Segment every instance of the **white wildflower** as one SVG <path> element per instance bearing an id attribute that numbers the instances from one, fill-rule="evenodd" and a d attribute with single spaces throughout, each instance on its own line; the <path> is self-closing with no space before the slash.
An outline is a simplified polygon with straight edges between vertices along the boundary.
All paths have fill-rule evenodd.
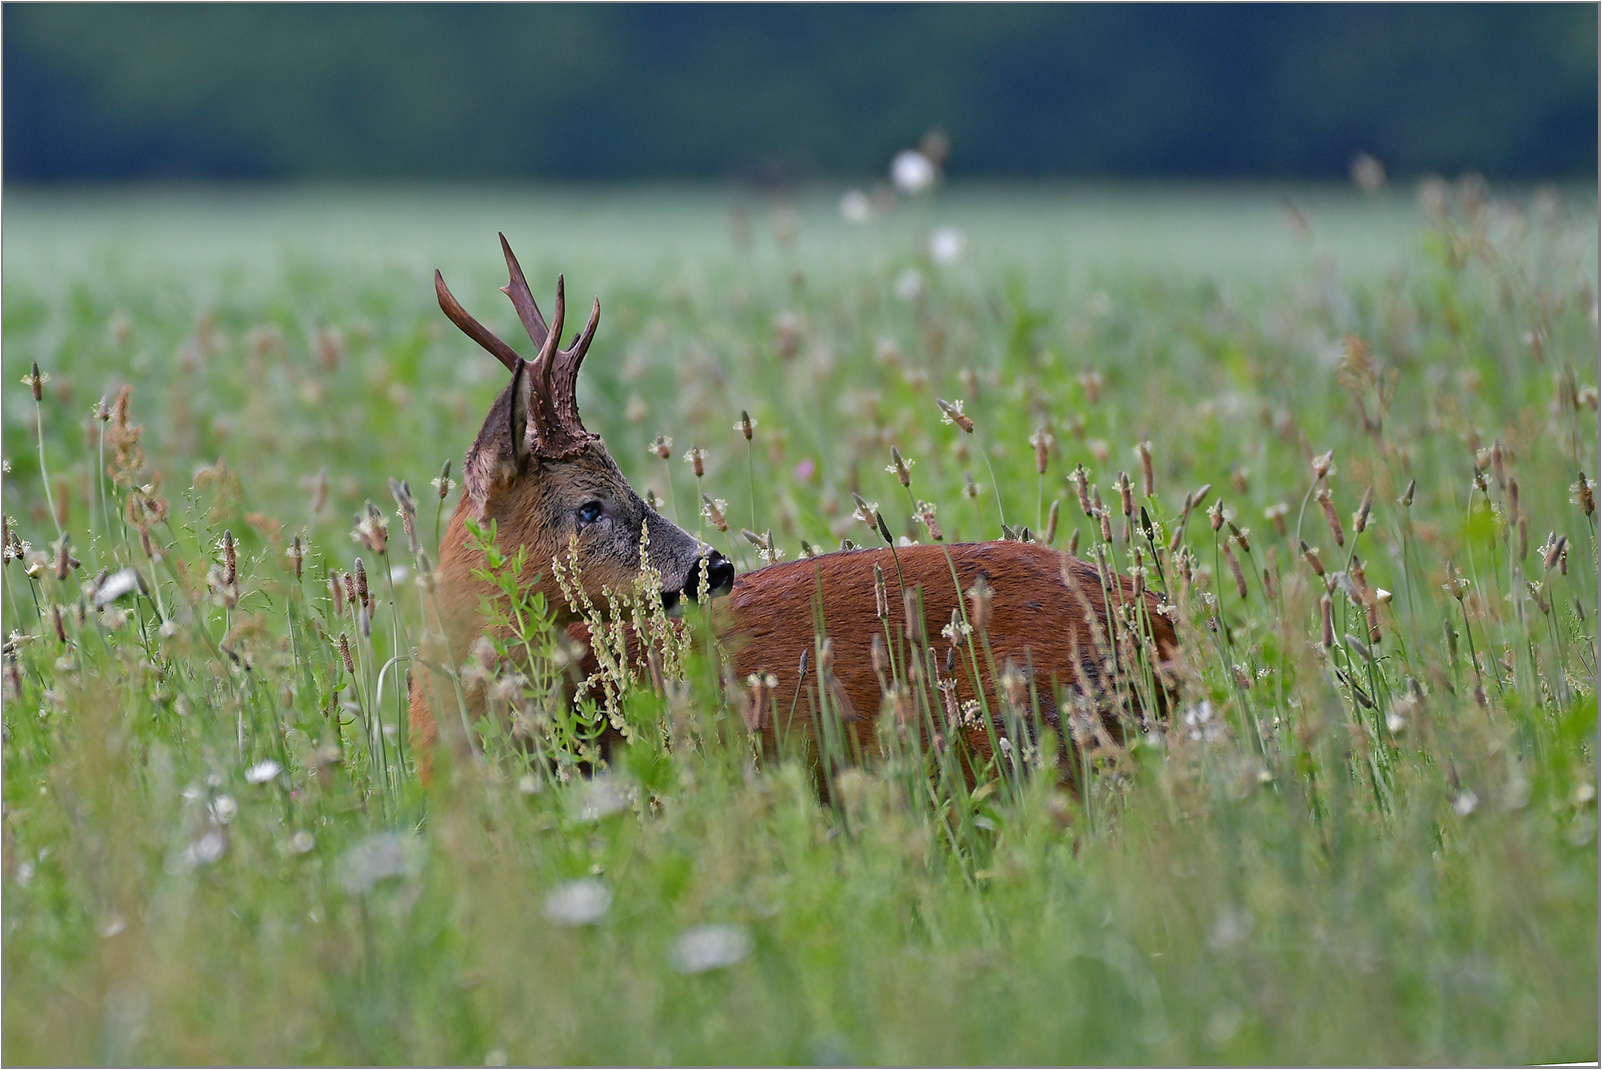
<path id="1" fill-rule="evenodd" d="M 671 956 L 673 968 L 683 973 L 693 974 L 730 966 L 746 957 L 751 951 L 753 942 L 750 935 L 744 928 L 725 924 L 702 925 L 686 931 L 675 941 Z"/>
<path id="2" fill-rule="evenodd" d="M 937 264 L 944 266 L 954 265 L 962 256 L 967 246 L 967 238 L 963 231 L 953 226 L 944 226 L 935 230 L 930 237 L 928 245 L 930 258 Z"/>
<path id="3" fill-rule="evenodd" d="M 281 765 L 276 761 L 269 758 L 252 765 L 245 773 L 245 779 L 252 784 L 263 784 L 277 777 L 281 771 Z"/>
<path id="4" fill-rule="evenodd" d="M 594 877 L 565 882 L 554 889 L 545 897 L 543 911 L 547 919 L 558 925 L 575 926 L 597 923 L 608 910 L 612 901 L 612 894 L 605 883 Z"/>
<path id="5" fill-rule="evenodd" d="M 416 874 L 421 865 L 421 847 L 411 835 L 395 832 L 384 832 L 368 836 L 345 851 L 338 863 L 338 876 L 342 887 L 350 894 L 365 894 L 378 882 L 385 879 Z"/>
<path id="6" fill-rule="evenodd" d="M 915 269 L 907 269 L 898 276 L 893 285 L 893 290 L 897 297 L 906 302 L 913 302 L 921 295 L 923 287 L 922 274 Z"/>
<path id="7" fill-rule="evenodd" d="M 839 206 L 839 211 L 843 219 L 850 223 L 858 225 L 864 224 L 870 221 L 872 213 L 872 205 L 867 195 L 860 190 L 854 189 L 847 192 L 842 196 Z"/>
<path id="8" fill-rule="evenodd" d="M 916 150 L 906 150 L 897 154 L 892 161 L 890 172 L 891 178 L 896 187 L 904 193 L 912 195 L 917 195 L 927 191 L 935 183 L 937 172 L 934 163 L 926 156 Z"/>

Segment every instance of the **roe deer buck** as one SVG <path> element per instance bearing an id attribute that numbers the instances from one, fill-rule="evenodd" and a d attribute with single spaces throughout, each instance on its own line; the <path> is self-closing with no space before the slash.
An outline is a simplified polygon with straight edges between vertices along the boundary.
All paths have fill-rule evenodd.
<path id="1" fill-rule="evenodd" d="M 808 724 L 779 725 L 773 711 L 793 709 L 802 689 L 823 685 L 868 754 L 877 751 L 874 723 L 886 694 L 881 651 L 871 638 L 884 632 L 926 642 L 951 624 L 952 647 L 985 639 L 982 657 L 966 646 L 961 657 L 913 669 L 913 678 L 943 692 L 931 705 L 945 714 L 945 730 L 963 732 L 983 760 L 991 753 L 996 724 L 975 725 L 974 699 L 991 711 L 1002 709 L 996 676 L 1005 664 L 1022 670 L 1001 681 L 1003 689 L 1024 678 L 1035 688 L 1044 721 L 1061 734 L 1058 693 L 1104 714 L 1119 630 L 1148 641 L 1149 670 L 1172 657 L 1176 636 L 1153 595 L 1097 566 L 1041 545 L 1010 541 L 850 550 L 774 565 L 736 576 L 732 563 L 650 508 L 628 484 L 598 436 L 582 427 L 574 395 L 578 371 L 599 322 L 599 301 L 571 349 L 558 348 L 564 317 L 563 279 L 558 278 L 553 320 L 547 326 L 505 236 L 500 236 L 510 280 L 504 288 L 539 354 L 529 363 L 460 307 L 436 271 L 436 293 L 444 314 L 513 373 L 465 457 L 463 495 L 443 538 L 435 580 L 440 638 L 421 659 L 453 672 L 483 630 L 481 603 L 494 589 L 474 572 L 485 567 L 485 553 L 468 537 L 467 520 L 496 525 L 503 550 L 527 549 L 523 585 L 540 590 L 575 636 L 583 629 L 552 576 L 552 562 L 576 547 L 577 581 L 595 599 L 604 587 L 625 591 L 641 574 L 640 534 L 648 534 L 647 563 L 662 577 L 661 598 L 670 607 L 701 592 L 727 596 L 713 610 L 714 629 L 730 654 L 736 679 L 761 681 L 745 708 L 746 724 L 769 740 L 792 728 L 804 734 Z M 435 718 L 429 694 L 465 702 L 463 725 L 485 710 L 482 693 L 424 686 L 424 668 L 413 674 L 411 723 L 420 770 L 427 779 L 442 723 L 458 749 L 466 745 L 455 717 Z M 814 608 L 820 604 L 829 653 L 806 664 L 815 647 Z M 1165 703 L 1161 685 L 1151 693 L 1157 706 Z M 1108 596 L 1123 610 L 1109 615 Z"/>

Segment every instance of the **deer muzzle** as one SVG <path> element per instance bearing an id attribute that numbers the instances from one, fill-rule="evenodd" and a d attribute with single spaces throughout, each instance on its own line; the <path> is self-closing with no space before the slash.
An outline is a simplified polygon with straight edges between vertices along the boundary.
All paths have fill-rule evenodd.
<path id="1" fill-rule="evenodd" d="M 709 599 L 727 595 L 732 588 L 736 570 L 729 560 L 716 550 L 712 550 L 701 558 L 692 570 L 684 587 L 676 590 L 663 590 L 661 594 L 664 606 L 670 616 L 678 616 L 682 611 L 683 597 L 697 603 L 700 599 L 704 575 L 705 590 Z"/>

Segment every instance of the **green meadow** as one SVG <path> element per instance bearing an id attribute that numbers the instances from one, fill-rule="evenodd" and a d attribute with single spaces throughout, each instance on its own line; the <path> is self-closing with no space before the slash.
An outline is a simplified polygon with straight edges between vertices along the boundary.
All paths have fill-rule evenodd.
<path id="1" fill-rule="evenodd" d="M 846 221 L 835 189 L 780 197 L 713 187 L 7 190 L 3 278 L 4 740 L 3 1039 L 6 1063 L 1526 1063 L 1598 1058 L 1598 225 L 1595 188 L 1493 188 L 1470 181 L 1363 193 L 1332 187 L 953 186 Z M 440 315 L 431 282 L 438 267 L 468 310 L 516 344 L 496 231 L 505 231 L 542 303 L 561 272 L 576 307 L 599 295 L 602 321 L 579 385 L 580 409 L 636 487 L 742 567 L 880 539 L 856 517 L 853 493 L 876 505 L 894 539 L 929 541 L 931 507 L 947 540 L 1035 538 L 1141 579 L 1171 607 L 1184 652 L 1167 718 L 1035 738 L 1020 757 L 953 776 L 928 739 L 883 715 L 884 760 L 761 750 L 743 727 L 747 682 L 724 677 L 702 630 L 664 681 L 621 675 L 609 709 L 523 688 L 535 727 L 513 748 L 505 724 L 482 724 L 483 754 L 422 785 L 407 730 L 405 681 L 428 619 L 429 567 L 463 457 L 506 373 Z M 633 738 L 597 765 L 572 742 L 609 718 Z M 420 555 L 409 546 L 392 480 L 409 485 Z M 507 666 L 477 667 L 463 687 L 507 684 Z M 973 433 L 944 421 L 937 400 L 962 404 Z M 370 592 L 359 610 L 344 584 L 359 566 Z"/>

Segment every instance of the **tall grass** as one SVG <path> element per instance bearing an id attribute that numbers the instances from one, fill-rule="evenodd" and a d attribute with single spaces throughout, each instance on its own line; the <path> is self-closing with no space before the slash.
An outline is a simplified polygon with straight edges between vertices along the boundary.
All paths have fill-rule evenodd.
<path id="1" fill-rule="evenodd" d="M 503 202 L 532 277 L 593 270 L 605 312 L 579 400 L 628 475 L 747 568 L 854 540 L 1047 539 L 1160 594 L 1185 652 L 1168 716 L 1108 728 L 1075 696 L 1028 693 L 989 657 L 982 590 L 945 637 L 908 632 L 892 578 L 882 619 L 886 694 L 879 761 L 859 761 L 828 686 L 829 650 L 814 649 L 807 705 L 822 755 L 754 748 L 746 727 L 781 712 L 760 682 L 725 679 L 701 624 L 642 674 L 612 656 L 598 704 L 564 701 L 571 649 L 512 582 L 493 607 L 530 658 L 499 640 L 443 679 L 488 691 L 496 719 L 467 727 L 487 756 L 420 786 L 405 722 L 406 680 L 430 615 L 429 564 L 453 487 L 421 488 L 472 439 L 501 374 L 443 323 L 404 236 L 354 249 L 304 236 L 332 201 L 215 208 L 195 250 L 151 245 L 148 202 L 21 203 L 21 253 L 6 277 L 4 1058 L 14 1062 L 782 1062 L 1489 1062 L 1597 1057 L 1597 277 L 1594 204 L 1462 185 L 1376 203 L 1301 191 L 1289 222 L 1276 198 L 968 197 L 914 206 L 857 232 L 804 203 L 796 239 L 749 205 L 730 231 L 710 197 L 637 195 L 587 210 L 603 238 L 586 243 L 567 208 Z M 493 308 L 495 220 L 442 248 L 474 308 Z M 1096 653 L 1149 714 L 1159 682 L 1128 618 Z M 1150 231 L 1152 217 L 1211 244 L 1168 264 L 1076 239 Z M 960 670 L 1003 679 L 998 710 L 951 709 L 934 682 Z M 967 260 L 934 263 L 925 232 L 950 221 L 967 229 Z M 342 224 L 357 232 L 421 199 L 394 193 Z M 440 219 L 417 219 L 417 247 L 441 246 Z M 517 547 L 501 547 L 491 571 L 515 576 Z M 605 760 L 596 744 L 607 728 L 629 739 Z"/>

